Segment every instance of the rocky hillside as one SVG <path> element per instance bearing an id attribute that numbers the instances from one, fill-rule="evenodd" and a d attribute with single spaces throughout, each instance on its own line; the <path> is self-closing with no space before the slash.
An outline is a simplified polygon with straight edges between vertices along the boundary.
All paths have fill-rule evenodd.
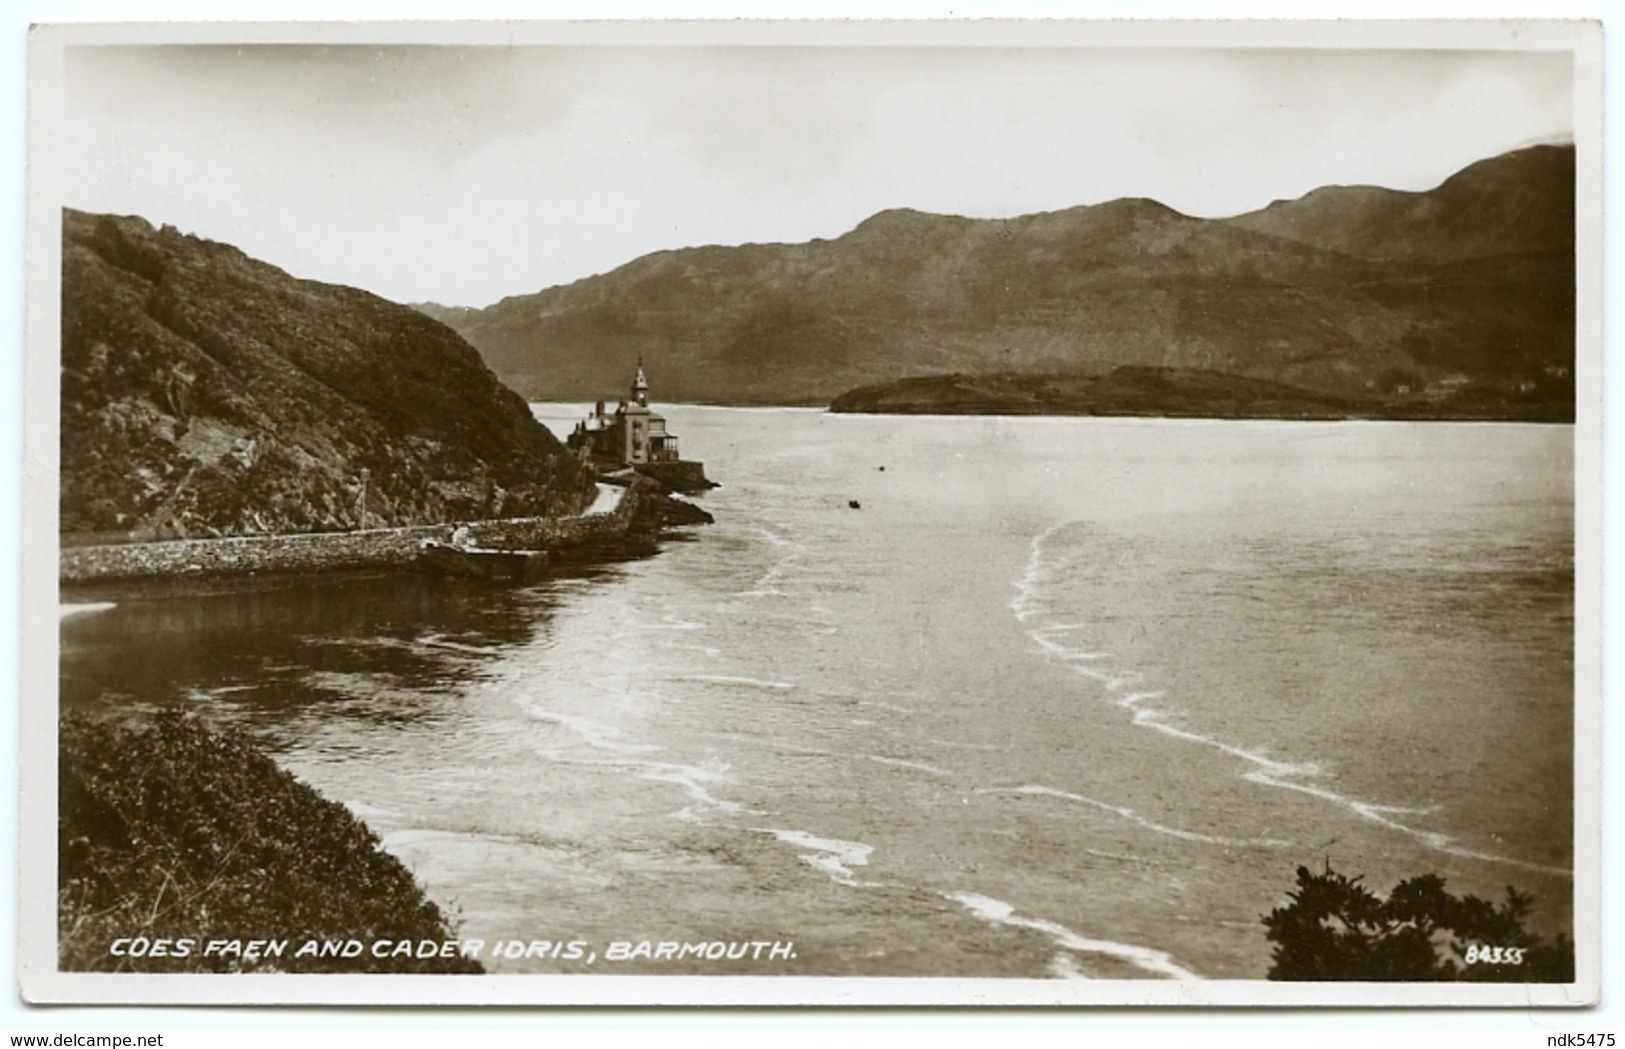
<path id="1" fill-rule="evenodd" d="M 1214 372 L 1289 385 L 1321 398 L 1383 396 L 1402 413 L 1427 414 L 1427 404 L 1468 391 L 1491 415 L 1527 416 L 1534 401 L 1572 415 L 1574 346 L 1573 147 L 1536 147 L 1473 164 L 1428 193 L 1332 186 L 1234 219 L 1205 220 L 1183 215 L 1151 200 L 1130 199 L 1004 220 L 977 220 L 903 210 L 880 213 L 836 240 L 686 249 L 643 257 L 609 273 L 476 310 L 421 307 L 460 330 L 507 382 L 527 393 L 569 400 L 614 396 L 640 354 L 661 399 L 737 403 L 826 403 L 852 388 L 924 375 L 1100 376 L 1122 366 Z"/>
<path id="2" fill-rule="evenodd" d="M 1431 192 L 1413 193 L 1370 187 L 1334 187 L 1317 190 L 1297 200 L 1276 202 L 1263 209 L 1228 221 L 1234 225 L 1369 259 L 1416 260 L 1437 264 L 1499 256 L 1573 252 L 1575 159 L 1573 147 L 1540 146 L 1477 162 L 1457 173 Z"/>
<path id="3" fill-rule="evenodd" d="M 333 530 L 572 511 L 582 506 L 590 488 L 573 459 L 456 333 L 420 313 L 356 289 L 298 280 L 229 246 L 154 227 L 140 219 L 65 211 L 62 279 L 61 530 L 67 542 Z"/>

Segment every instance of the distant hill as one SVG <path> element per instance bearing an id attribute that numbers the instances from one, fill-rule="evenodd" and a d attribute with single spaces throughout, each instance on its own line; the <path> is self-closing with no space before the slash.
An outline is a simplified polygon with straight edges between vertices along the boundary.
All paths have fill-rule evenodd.
<path id="1" fill-rule="evenodd" d="M 917 377 L 857 388 L 834 399 L 829 410 L 840 413 L 1140 416 L 1322 420 L 1360 418 L 1550 421 L 1573 409 L 1571 402 L 1534 396 L 1486 396 L 1481 390 L 1455 389 L 1417 396 L 1373 392 L 1346 397 L 1210 370 L 1123 366 L 1103 375 L 941 375 Z"/>
<path id="2" fill-rule="evenodd" d="M 1378 398 L 1402 414 L 1428 414 L 1429 406 L 1466 395 L 1491 417 L 1572 416 L 1574 344 L 1573 147 L 1541 146 L 1474 163 L 1432 191 L 1412 193 L 1369 187 L 1329 187 L 1234 218 L 1207 220 L 1183 215 L 1152 200 L 1131 199 L 1007 219 L 973 219 L 900 210 L 879 213 L 836 240 L 684 249 L 647 255 L 608 273 L 475 310 L 420 306 L 462 333 L 509 384 L 531 397 L 583 401 L 617 394 L 635 358 L 643 356 L 657 397 L 680 402 L 825 404 L 857 387 L 931 375 L 1099 377 L 1121 366 L 1214 372 L 1293 386 L 1319 398 Z"/>
<path id="3" fill-rule="evenodd" d="M 1293 201 L 1278 201 L 1261 210 L 1229 220 L 1230 224 L 1369 259 L 1420 260 L 1437 264 L 1497 256 L 1573 252 L 1575 156 L 1570 146 L 1539 146 L 1476 162 L 1428 192 L 1404 192 L 1366 186 L 1321 188 Z"/>
<path id="4" fill-rule="evenodd" d="M 860 388 L 837 397 L 830 409 L 837 412 L 960 414 L 1056 414 L 1251 417 L 1257 416 L 1318 419 L 1347 417 L 1355 407 L 1348 401 L 1279 384 L 1207 371 L 1123 366 L 1104 376 L 931 376 Z"/>
<path id="5" fill-rule="evenodd" d="M 302 281 L 226 245 L 154 227 L 142 219 L 67 211 L 63 221 L 61 377 L 61 532 L 70 541 L 333 530 L 575 510 L 587 495 L 575 461 L 455 332 L 417 312 L 356 289 Z"/>

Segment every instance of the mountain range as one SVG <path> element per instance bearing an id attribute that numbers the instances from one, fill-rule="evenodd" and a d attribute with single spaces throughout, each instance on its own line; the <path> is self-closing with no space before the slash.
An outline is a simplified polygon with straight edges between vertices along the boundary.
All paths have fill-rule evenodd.
<path id="1" fill-rule="evenodd" d="M 1148 199 L 1128 199 L 1004 219 L 977 219 L 900 209 L 878 213 L 839 238 L 802 243 L 696 247 L 648 254 L 610 272 L 476 309 L 416 305 L 462 334 L 506 383 L 534 399 L 589 400 L 616 396 L 640 356 L 659 399 L 727 404 L 828 404 L 858 387 L 881 390 L 901 380 L 972 375 L 986 388 L 1022 389 L 1029 410 L 1091 410 L 1032 398 L 1032 390 L 1102 379 L 1122 367 L 1228 377 L 1218 385 L 1243 399 L 1218 414 L 1249 414 L 1243 379 L 1302 393 L 1309 414 L 1572 419 L 1575 346 L 1574 147 L 1538 146 L 1479 161 L 1425 192 L 1333 185 L 1232 218 L 1197 219 Z M 1129 372 L 1139 398 L 1147 372 Z M 1177 381 L 1186 394 L 1213 381 Z M 1131 410 L 1158 413 L 1155 398 Z M 997 396 L 977 410 L 1000 410 Z"/>

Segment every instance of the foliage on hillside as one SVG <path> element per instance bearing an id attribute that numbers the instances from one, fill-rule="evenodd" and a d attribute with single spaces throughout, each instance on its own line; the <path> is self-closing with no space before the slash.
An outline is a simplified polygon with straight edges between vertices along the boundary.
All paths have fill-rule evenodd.
<path id="1" fill-rule="evenodd" d="M 355 289 L 302 281 L 227 246 L 151 225 L 139 218 L 90 215 L 66 210 L 62 266 L 61 527 L 64 535 L 136 539 L 335 530 L 574 511 L 589 495 L 577 463 L 453 331 L 417 312 Z"/>
<path id="2" fill-rule="evenodd" d="M 1319 875 L 1300 865 L 1290 905 L 1276 908 L 1263 920 L 1274 947 L 1269 979 L 1287 981 L 1437 981 L 1569 983 L 1574 979 L 1573 944 L 1563 935 L 1549 945 L 1524 927 L 1533 899 L 1508 886 L 1506 901 L 1498 906 L 1472 895 L 1459 898 L 1445 891 L 1444 880 L 1432 873 L 1401 881 L 1385 899 L 1329 866 Z"/>
<path id="3" fill-rule="evenodd" d="M 459 958 L 373 957 L 369 950 L 353 958 L 293 956 L 304 941 L 444 941 L 455 938 L 455 928 L 397 859 L 382 851 L 378 838 L 344 808 L 285 773 L 239 732 L 210 732 L 194 718 L 166 712 L 144 729 L 121 728 L 82 714 L 66 713 L 61 720 L 59 788 L 59 966 L 66 970 L 168 972 L 253 971 L 326 972 L 479 972 L 478 962 Z M 189 957 L 119 957 L 111 953 L 115 940 L 138 937 L 195 941 Z M 203 955 L 204 945 L 210 940 L 289 940 L 281 958 L 248 959 L 236 954 Z"/>

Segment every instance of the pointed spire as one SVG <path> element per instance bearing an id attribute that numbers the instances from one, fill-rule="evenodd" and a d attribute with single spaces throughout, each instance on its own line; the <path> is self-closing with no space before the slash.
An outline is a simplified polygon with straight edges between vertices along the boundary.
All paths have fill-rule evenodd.
<path id="1" fill-rule="evenodd" d="M 638 360 L 636 375 L 632 387 L 633 400 L 640 405 L 646 406 L 648 385 L 644 374 L 641 354 Z"/>

